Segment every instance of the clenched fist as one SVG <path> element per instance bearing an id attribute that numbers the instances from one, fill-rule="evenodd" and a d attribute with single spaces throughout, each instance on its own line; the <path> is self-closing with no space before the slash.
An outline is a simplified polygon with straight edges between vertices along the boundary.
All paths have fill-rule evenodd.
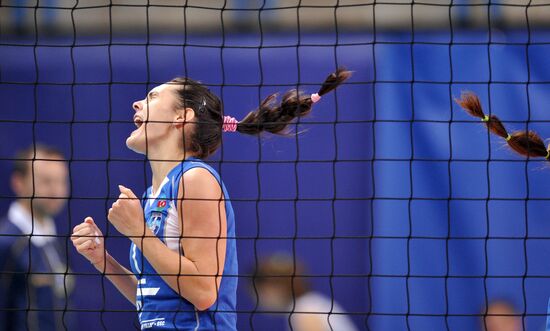
<path id="1" fill-rule="evenodd" d="M 130 238 L 143 237 L 146 233 L 147 227 L 144 220 L 143 210 L 141 206 L 140 199 L 129 189 L 121 185 L 119 185 L 120 194 L 118 200 L 114 202 L 108 213 L 108 219 L 113 226 L 122 234 Z"/>
<path id="2" fill-rule="evenodd" d="M 89 260 L 97 268 L 103 268 L 106 254 L 104 247 L 104 240 L 102 232 L 97 226 L 91 217 L 87 217 L 84 222 L 74 227 L 72 236 L 71 237 L 73 244 L 79 253 Z"/>

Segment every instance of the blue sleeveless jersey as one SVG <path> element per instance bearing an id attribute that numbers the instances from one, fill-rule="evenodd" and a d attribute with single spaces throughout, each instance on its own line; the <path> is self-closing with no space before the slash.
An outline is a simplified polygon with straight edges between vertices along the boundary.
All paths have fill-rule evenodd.
<path id="1" fill-rule="evenodd" d="M 178 190 L 183 174 L 188 170 L 199 167 L 206 169 L 218 180 L 224 193 L 227 224 L 227 238 L 225 263 L 217 300 L 212 307 L 204 311 L 198 311 L 193 305 L 178 294 L 161 278 L 136 246 L 132 244 L 130 248 L 130 265 L 138 280 L 136 301 L 141 330 L 236 330 L 236 296 L 238 267 L 235 237 L 234 213 L 227 191 L 216 171 L 199 159 L 187 159 L 169 172 L 158 190 L 158 194 L 154 197 L 151 187 L 146 191 L 142 202 L 146 223 L 156 236 L 160 239 L 171 249 L 184 254 L 180 246 L 180 228 L 176 203 Z"/>

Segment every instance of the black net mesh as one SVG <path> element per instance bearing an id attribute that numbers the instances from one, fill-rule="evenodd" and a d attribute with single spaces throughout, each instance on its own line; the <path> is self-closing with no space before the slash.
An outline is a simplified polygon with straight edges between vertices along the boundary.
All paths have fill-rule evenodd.
<path id="1" fill-rule="evenodd" d="M 550 249 L 546 216 L 548 210 L 547 169 L 539 159 L 519 158 L 453 102 L 466 89 L 479 95 L 486 114 L 497 114 L 508 129 L 534 130 L 549 138 L 547 105 L 550 71 L 547 60 L 549 3 L 529 1 L 292 1 L 138 1 L 0 0 L 0 180 L 0 210 L 4 215 L 0 235 L 0 330 L 106 330 L 161 327 L 155 317 L 182 329 L 216 329 L 219 316 L 236 316 L 238 330 L 496 330 L 499 324 L 535 331 L 544 328 L 549 289 L 546 262 Z M 352 78 L 314 105 L 311 115 L 292 122 L 290 136 L 224 134 L 221 148 L 207 160 L 225 183 L 235 214 L 236 235 L 220 238 L 234 241 L 238 252 L 238 273 L 224 273 L 222 277 L 238 279 L 235 310 L 214 305 L 201 326 L 198 311 L 160 305 L 154 318 L 137 320 L 144 310 L 135 307 L 72 246 L 72 229 L 90 215 L 103 233 L 108 254 L 126 268 L 133 262 L 127 239 L 107 219 L 107 213 L 119 195 L 119 183 L 141 196 L 153 180 L 148 160 L 125 147 L 125 140 L 134 128 L 132 102 L 143 99 L 151 89 L 180 75 L 199 80 L 224 103 L 224 113 L 240 120 L 271 94 L 299 88 L 306 96 L 317 92 L 327 75 L 342 66 L 354 72 Z M 185 323 L 167 313 L 173 309 L 190 318 Z M 143 203 L 160 201 L 149 193 Z"/>

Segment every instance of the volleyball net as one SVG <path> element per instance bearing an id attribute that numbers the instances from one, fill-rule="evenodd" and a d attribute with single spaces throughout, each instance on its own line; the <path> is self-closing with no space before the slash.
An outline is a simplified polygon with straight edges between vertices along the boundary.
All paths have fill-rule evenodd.
<path id="1" fill-rule="evenodd" d="M 37 308 L 26 301 L 23 307 L 0 307 L 3 317 L 22 311 L 26 317 L 53 310 L 69 330 L 76 320 L 83 331 L 138 328 L 136 311 L 105 278 L 76 253 L 69 238 L 73 227 L 92 215 L 105 235 L 108 252 L 127 267 L 129 242 L 107 222 L 106 212 L 119 195 L 117 185 L 122 184 L 140 195 L 152 182 L 147 161 L 126 148 L 125 139 L 133 129 L 131 102 L 142 99 L 150 89 L 180 75 L 202 81 L 223 101 L 226 114 L 241 119 L 271 93 L 297 88 L 307 93 L 316 92 L 326 75 L 342 65 L 355 73 L 349 81 L 314 107 L 311 116 L 298 120 L 291 137 L 224 135 L 222 148 L 208 162 L 219 171 L 228 189 L 236 215 L 239 280 L 237 313 L 239 330 L 288 329 L 290 321 L 288 309 L 266 310 L 259 298 L 257 270 L 260 264 L 291 265 L 291 278 L 303 285 L 298 294 L 314 293 L 327 299 L 330 305 L 311 312 L 331 321 L 334 316 L 347 316 L 358 330 L 479 330 L 490 317 L 490 303 L 506 303 L 510 309 L 500 314 L 509 315 L 526 330 L 540 330 L 544 324 L 550 287 L 547 259 L 550 249 L 548 215 L 550 178 L 546 162 L 516 157 L 480 124 L 462 111 L 453 101 L 465 89 L 479 95 L 487 113 L 496 113 L 509 129 L 534 130 L 550 138 L 548 107 L 550 80 L 548 22 L 550 3 L 530 1 L 474 2 L 462 1 L 266 1 L 260 2 L 234 1 L 0 1 L 0 181 L 0 211 L 6 213 L 17 196 L 12 181 L 16 151 L 37 143 L 58 147 L 66 159 L 70 192 L 64 210 L 54 218 L 58 234 L 49 236 L 59 241 L 69 267 L 54 272 L 43 269 L 33 252 L 19 259 L 23 269 L 2 269 L 3 280 L 17 274 L 30 283 L 52 275 L 60 284 L 61 306 Z M 14 236 L 7 232 L 0 234 L 7 243 Z M 6 299 L 18 296 L 4 288 Z M 26 242 L 42 235 L 32 231 Z"/>

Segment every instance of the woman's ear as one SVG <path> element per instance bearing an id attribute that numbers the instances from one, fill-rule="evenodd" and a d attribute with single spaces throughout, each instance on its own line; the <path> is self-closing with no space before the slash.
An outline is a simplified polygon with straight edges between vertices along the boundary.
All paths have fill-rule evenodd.
<path id="1" fill-rule="evenodd" d="M 177 127 L 184 127 L 182 126 L 186 124 L 184 123 L 194 122 L 195 120 L 195 113 L 193 109 L 191 108 L 185 108 L 185 109 L 178 111 L 174 123 Z"/>

